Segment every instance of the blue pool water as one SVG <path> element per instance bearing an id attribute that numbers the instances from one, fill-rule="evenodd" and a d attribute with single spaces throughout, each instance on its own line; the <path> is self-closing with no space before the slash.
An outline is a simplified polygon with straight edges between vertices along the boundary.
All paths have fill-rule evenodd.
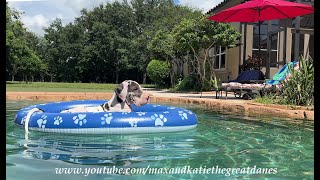
<path id="1" fill-rule="evenodd" d="M 272 118 L 259 119 L 217 114 L 200 106 L 190 105 L 173 105 L 190 109 L 198 115 L 198 127 L 189 131 L 173 133 L 126 135 L 68 135 L 36 132 L 30 131 L 29 140 L 25 141 L 24 130 L 13 123 L 15 114 L 21 107 L 44 102 L 26 101 L 7 101 L 6 130 L 6 164 L 7 180 L 28 180 L 43 179 L 48 180 L 117 179 L 239 179 L 314 179 L 314 137 L 313 122 L 299 120 L 291 121 Z M 148 168 L 182 168 L 186 166 L 193 168 L 210 168 L 214 167 L 225 168 L 261 168 L 274 168 L 277 172 L 273 174 L 232 174 L 228 175 L 224 174 L 160 174 L 154 175 L 130 174 L 102 174 L 96 173 L 85 176 L 85 174 L 56 174 L 56 168 L 76 168 L 96 170 L 105 168 Z"/>

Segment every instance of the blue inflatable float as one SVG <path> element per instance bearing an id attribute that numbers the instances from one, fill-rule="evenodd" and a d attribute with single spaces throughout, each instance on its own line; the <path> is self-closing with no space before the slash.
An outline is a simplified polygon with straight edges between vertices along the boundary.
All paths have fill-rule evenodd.
<path id="1" fill-rule="evenodd" d="M 123 134 L 146 133 L 169 132 L 183 131 L 186 130 L 191 129 L 197 126 L 197 117 L 192 111 L 182 108 L 161 105 L 149 104 L 139 107 L 132 105 L 133 112 L 97 112 L 75 113 L 59 113 L 63 110 L 70 109 L 79 106 L 98 106 L 107 101 L 100 100 L 82 100 L 80 101 L 57 102 L 35 105 L 26 107 L 17 112 L 15 119 L 15 123 L 21 126 L 25 126 L 26 131 L 31 130 L 46 132 L 78 134 Z"/>

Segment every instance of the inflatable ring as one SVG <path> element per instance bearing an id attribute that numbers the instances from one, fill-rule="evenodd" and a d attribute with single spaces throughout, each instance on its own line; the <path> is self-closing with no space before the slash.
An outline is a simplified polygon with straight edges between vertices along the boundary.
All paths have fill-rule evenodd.
<path id="1" fill-rule="evenodd" d="M 59 113 L 63 110 L 70 109 L 79 106 L 98 106 L 107 101 L 101 100 L 83 100 L 81 101 L 55 102 L 54 103 L 40 104 L 26 107 L 17 112 L 15 119 L 15 123 L 21 126 L 25 126 L 27 133 L 28 129 L 37 131 L 46 132 L 78 134 L 123 134 L 144 133 L 171 132 L 182 131 L 194 128 L 197 126 L 197 117 L 192 111 L 182 108 L 161 105 L 149 104 L 139 107 L 132 105 L 133 112 L 96 112 L 74 113 Z"/>

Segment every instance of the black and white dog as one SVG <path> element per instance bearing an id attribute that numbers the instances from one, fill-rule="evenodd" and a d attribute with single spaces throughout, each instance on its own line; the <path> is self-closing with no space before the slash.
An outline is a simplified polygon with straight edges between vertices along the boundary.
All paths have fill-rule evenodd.
<path id="1" fill-rule="evenodd" d="M 107 102 L 99 106 L 93 107 L 78 107 L 62 111 L 60 112 L 63 113 L 86 112 L 130 112 L 132 111 L 131 104 L 135 104 L 137 106 L 141 106 L 147 103 L 151 96 L 147 93 L 143 92 L 141 86 L 135 81 L 130 80 L 126 80 L 119 84 L 115 90 L 113 95 L 111 99 Z"/>

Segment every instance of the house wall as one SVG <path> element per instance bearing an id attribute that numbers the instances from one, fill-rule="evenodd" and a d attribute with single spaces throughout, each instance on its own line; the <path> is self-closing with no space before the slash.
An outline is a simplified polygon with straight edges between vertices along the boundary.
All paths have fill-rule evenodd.
<path id="1" fill-rule="evenodd" d="M 240 23 L 231 23 L 240 33 L 240 28 L 242 33 L 241 44 L 239 47 L 231 48 L 226 51 L 226 69 L 218 70 L 215 71 L 217 76 L 221 80 L 235 79 L 239 73 L 239 65 L 243 64 L 243 61 L 247 59 L 249 55 L 252 56 L 253 38 L 253 25 L 247 24 L 246 33 L 246 38 L 244 38 L 244 26 L 240 26 Z M 273 77 L 274 74 L 277 73 L 284 63 L 284 57 L 286 57 L 286 63 L 291 61 L 293 59 L 292 54 L 292 44 L 294 40 L 292 33 L 296 33 L 292 30 L 296 29 L 294 27 L 290 27 L 292 23 L 290 19 L 285 19 L 280 21 L 280 26 L 284 27 L 285 22 L 287 24 L 286 35 L 286 42 L 284 42 L 284 36 L 285 34 L 283 30 L 279 33 L 278 56 L 278 67 L 270 67 L 270 77 Z M 309 42 L 310 34 L 313 34 L 313 22 L 305 32 L 301 27 L 300 31 L 300 35 L 304 37 L 304 42 L 302 42 L 302 46 L 304 46 L 302 54 L 306 57 L 309 55 L 309 45 L 313 46 L 313 43 Z M 224 1 L 212 10 L 209 14 L 213 14 L 223 10 L 239 4 L 245 0 L 231 0 L 229 1 Z M 260 70 L 265 74 L 267 69 L 264 67 Z M 311 2 L 307 2 L 303 1 L 303 3 L 309 4 L 313 4 L 313 0 Z M 286 49 L 284 53 L 284 44 L 286 44 Z M 313 47 L 311 47 L 312 51 L 312 55 L 314 53 Z M 244 51 L 244 44 L 246 44 L 246 48 Z M 308 15 L 311 16 L 313 19 L 313 15 Z M 245 58 L 243 57 L 245 52 Z"/>
<path id="2" fill-rule="evenodd" d="M 246 37 L 245 39 L 244 32 L 244 26 L 241 27 L 242 29 L 241 46 L 239 47 L 232 48 L 227 50 L 227 59 L 226 64 L 227 62 L 227 68 L 225 71 L 229 72 L 227 73 L 223 72 L 225 73 L 220 72 L 218 77 L 222 80 L 227 80 L 228 78 L 228 77 L 222 77 L 225 76 L 229 76 L 229 78 L 229 79 L 234 79 L 238 76 L 239 72 L 239 65 L 242 65 L 244 60 L 245 60 L 250 56 L 252 56 L 253 40 L 253 25 L 248 24 L 247 26 L 246 33 Z M 279 59 L 279 66 L 277 67 L 271 67 L 270 70 L 270 77 L 272 77 L 283 65 L 283 50 L 284 32 L 281 32 L 279 38 L 279 44 L 278 53 Z M 292 35 L 289 33 L 287 33 L 287 42 L 290 46 L 287 46 L 287 54 L 291 54 L 291 37 Z M 245 54 L 246 52 L 246 57 L 247 58 L 243 59 L 243 46 L 245 42 L 246 43 L 246 47 Z M 235 28 L 240 32 L 240 23 L 232 23 Z M 286 62 L 290 61 L 290 56 L 286 55 Z M 266 72 L 266 68 L 264 67 L 260 70 L 265 74 Z M 239 48 L 241 48 L 240 52 Z M 239 63 L 239 59 L 240 57 L 240 61 Z M 217 70 L 220 71 L 222 70 Z"/>
<path id="3" fill-rule="evenodd" d="M 231 48 L 226 50 L 226 67 L 225 69 L 221 69 L 215 70 L 215 72 L 218 80 L 219 78 L 221 81 L 225 81 L 229 80 L 234 79 L 238 76 L 239 72 L 239 60 L 240 54 L 242 54 L 240 50 L 239 52 L 239 48 L 241 49 L 242 46 L 238 46 L 238 47 Z M 232 26 L 239 32 L 240 32 L 240 23 L 231 23 Z M 243 41 L 243 37 L 242 36 L 241 41 Z"/>
<path id="4" fill-rule="evenodd" d="M 247 28 L 246 44 L 246 59 L 243 60 L 245 60 L 250 56 L 252 56 L 253 40 L 253 25 L 249 25 L 248 23 Z"/>
<path id="5" fill-rule="evenodd" d="M 215 70 L 216 75 L 219 80 L 223 81 L 228 81 L 226 80 L 236 79 L 239 73 L 239 65 L 243 65 L 243 44 L 246 43 L 246 60 L 250 56 L 252 56 L 253 40 L 253 25 L 247 24 L 246 39 L 244 38 L 244 34 L 242 34 L 241 41 L 241 46 L 236 47 L 227 49 L 226 54 L 226 69 Z M 279 70 L 283 65 L 284 51 L 283 53 L 284 43 L 284 31 L 279 32 L 279 42 L 278 51 L 279 65 L 276 67 L 270 67 L 270 78 L 274 76 Z M 287 28 L 287 35 L 286 44 L 287 42 L 286 51 L 286 62 L 290 62 L 292 58 L 291 56 L 292 46 L 292 35 L 294 28 Z M 308 54 L 308 42 L 310 35 L 308 34 L 301 34 L 304 38 L 304 43 L 306 48 L 304 48 L 304 55 L 307 56 Z M 232 26 L 236 28 L 240 32 L 240 23 L 232 23 Z M 188 75 L 188 66 L 186 63 L 184 66 L 184 75 Z M 262 66 L 261 71 L 265 74 L 266 72 L 266 68 Z M 244 32 L 244 26 L 242 26 L 242 32 Z M 238 61 L 240 57 L 240 62 Z"/>

